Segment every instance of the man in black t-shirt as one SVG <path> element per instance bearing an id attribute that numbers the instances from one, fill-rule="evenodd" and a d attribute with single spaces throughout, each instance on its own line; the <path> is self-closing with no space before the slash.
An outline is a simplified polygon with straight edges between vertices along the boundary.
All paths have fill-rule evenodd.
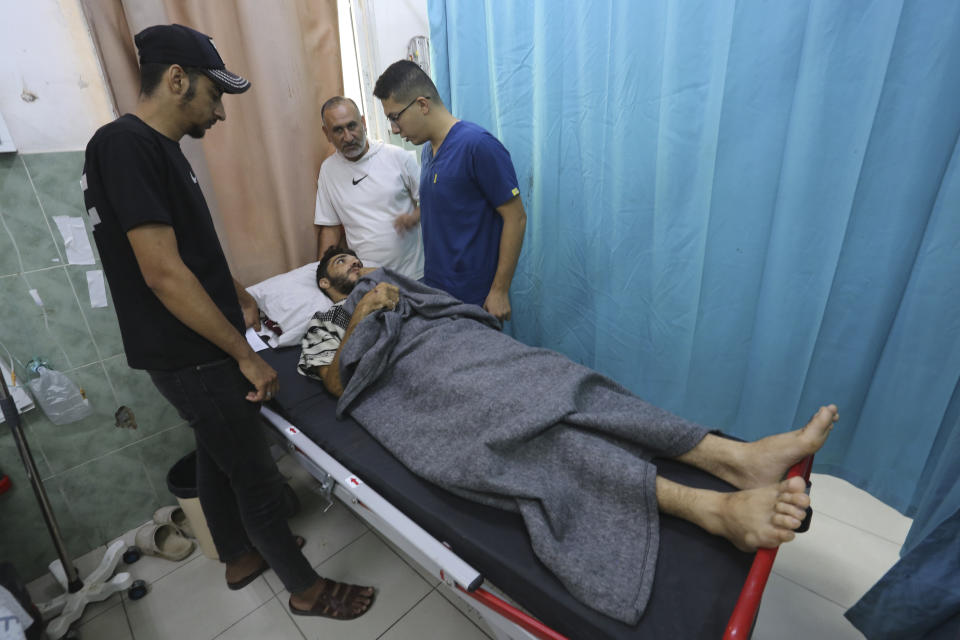
<path id="1" fill-rule="evenodd" d="M 141 64 L 141 91 L 136 110 L 99 129 L 87 146 L 82 185 L 93 232 L 112 293 L 129 366 L 147 371 L 160 391 L 195 429 L 199 497 L 231 589 L 242 588 L 272 567 L 291 594 L 289 605 L 292 613 L 350 619 L 363 614 L 373 601 L 372 588 L 341 584 L 319 577 L 299 550 L 304 540 L 294 537 L 286 523 L 282 498 L 283 481 L 271 456 L 258 417 L 258 402 L 271 398 L 278 388 L 277 374 L 247 343 L 242 331 L 258 322 L 255 302 L 232 277 L 196 176 L 178 144 L 184 134 L 197 138 L 225 116 L 222 94 L 246 92 L 251 83 L 226 69 L 210 37 L 178 24 L 146 28 L 135 37 Z"/>

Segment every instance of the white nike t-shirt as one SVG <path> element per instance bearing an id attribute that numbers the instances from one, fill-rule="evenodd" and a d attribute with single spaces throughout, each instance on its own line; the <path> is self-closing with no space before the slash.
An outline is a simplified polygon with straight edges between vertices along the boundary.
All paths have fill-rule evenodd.
<path id="1" fill-rule="evenodd" d="M 338 152 L 324 160 L 319 174 L 315 213 L 315 224 L 325 226 L 344 225 L 348 246 L 356 252 L 366 266 L 385 266 L 416 280 L 423 276 L 423 249 L 419 225 L 400 234 L 395 229 L 393 224 L 396 217 L 413 211 L 419 198 L 419 184 L 420 170 L 413 153 L 396 146 L 377 141 L 370 141 L 369 149 L 361 159 L 353 163 Z"/>

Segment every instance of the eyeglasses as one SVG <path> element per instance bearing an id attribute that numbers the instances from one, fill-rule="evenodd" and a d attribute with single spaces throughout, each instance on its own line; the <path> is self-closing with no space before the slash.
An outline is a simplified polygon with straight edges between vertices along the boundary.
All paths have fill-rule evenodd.
<path id="1" fill-rule="evenodd" d="M 427 100 L 431 98 L 422 96 L 417 96 L 419 97 L 413 99 L 410 103 L 398 112 L 394 114 L 389 114 L 385 117 L 392 123 L 397 123 L 402 114 L 408 109 L 422 97 Z"/>

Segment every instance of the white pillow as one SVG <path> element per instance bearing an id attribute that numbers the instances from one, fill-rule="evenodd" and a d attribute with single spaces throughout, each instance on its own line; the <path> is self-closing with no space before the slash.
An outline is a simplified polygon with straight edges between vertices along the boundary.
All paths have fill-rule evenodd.
<path id="1" fill-rule="evenodd" d="M 278 338 L 264 327 L 258 334 L 271 336 L 267 343 L 271 346 L 284 346 L 299 345 L 310 320 L 317 311 L 325 311 L 332 306 L 332 302 L 316 285 L 316 269 L 319 262 L 313 262 L 287 272 L 274 276 L 247 288 L 264 314 L 279 325 L 283 332 Z"/>

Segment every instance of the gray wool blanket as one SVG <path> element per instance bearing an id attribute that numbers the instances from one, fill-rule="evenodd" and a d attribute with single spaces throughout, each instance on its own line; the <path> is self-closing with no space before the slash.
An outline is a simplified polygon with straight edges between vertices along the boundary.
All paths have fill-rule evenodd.
<path id="1" fill-rule="evenodd" d="M 693 448 L 708 431 L 643 401 L 613 381 L 550 350 L 529 347 L 498 331 L 499 322 L 478 306 L 465 304 L 445 293 L 381 268 L 361 279 L 343 306 L 351 315 L 361 297 L 382 280 L 399 286 L 401 294 L 396 310 L 375 312 L 358 324 L 341 350 L 340 371 L 345 390 L 338 404 L 338 415 L 348 412 L 414 473 L 463 497 L 522 514 L 536 554 L 576 598 L 600 612 L 633 625 L 643 613 L 651 591 L 658 553 L 659 524 L 652 456 L 675 457 Z"/>

